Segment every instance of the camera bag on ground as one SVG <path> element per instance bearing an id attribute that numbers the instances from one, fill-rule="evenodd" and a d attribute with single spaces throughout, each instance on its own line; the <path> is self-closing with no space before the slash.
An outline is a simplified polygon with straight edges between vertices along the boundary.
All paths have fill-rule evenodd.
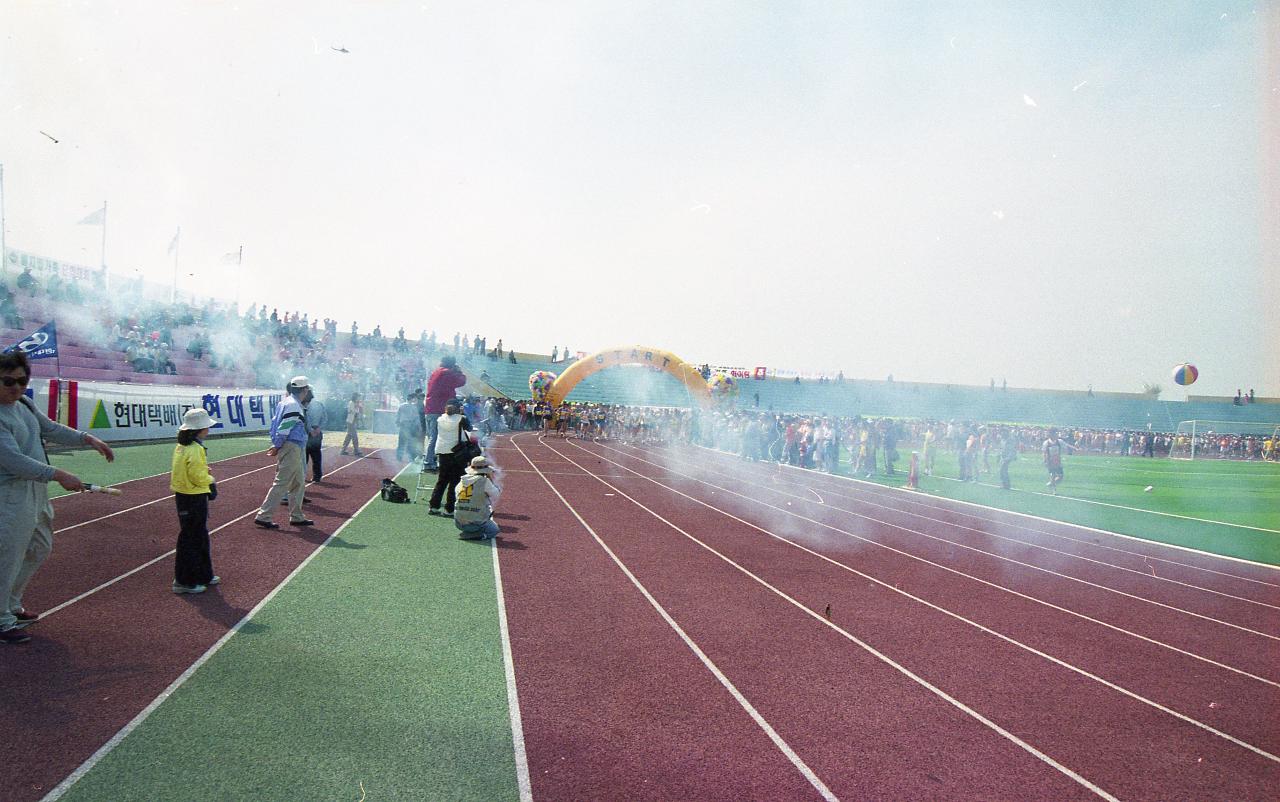
<path id="1" fill-rule="evenodd" d="M 385 501 L 393 503 L 409 503 L 410 499 L 407 490 L 390 478 L 382 480 L 381 493 L 381 498 Z"/>

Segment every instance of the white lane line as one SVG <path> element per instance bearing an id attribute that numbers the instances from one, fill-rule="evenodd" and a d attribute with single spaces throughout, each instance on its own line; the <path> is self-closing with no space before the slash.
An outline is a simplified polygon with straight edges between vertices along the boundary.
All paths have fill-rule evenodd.
<path id="1" fill-rule="evenodd" d="M 1075 523 L 958 499 L 935 496 L 928 497 L 941 502 L 982 509 L 1056 525 L 1076 528 L 1082 530 L 1136 542 L 1146 546 L 1171 549 L 1209 558 L 1233 562 L 1280 572 L 1280 566 L 1163 542 Z M 835 474 L 822 474 L 833 479 L 882 489 L 919 498 L 919 492 Z M 783 468 L 808 473 L 809 470 L 779 463 L 779 471 Z M 692 447 L 711 452 L 728 455 L 728 452 L 697 445 Z M 1207 523 L 1215 523 L 1204 519 L 1190 519 Z M 1133 508 L 1141 513 L 1152 511 Z M 1054 498 L 1068 498 L 1061 495 Z M 943 479 L 947 477 L 933 477 Z"/>
<path id="2" fill-rule="evenodd" d="M 833 531 L 992 588 L 1117 632 L 1271 686 L 1280 688 L 1280 683 L 1118 626 L 1107 622 L 972 575 L 851 532 L 737 492 L 725 489 L 729 493 L 768 508 L 773 509 Z M 653 466 L 669 473 L 715 488 L 724 489 L 693 476 L 611 448 L 624 456 Z M 773 533 L 667 485 L 661 486 L 767 534 Z M 645 476 L 650 481 L 657 481 Z"/>
<path id="3" fill-rule="evenodd" d="M 981 536 L 1045 551 L 1107 568 L 1138 575 L 1147 580 L 1170 583 L 1193 590 L 1279 611 L 1280 606 L 1263 602 L 1148 572 L 1115 564 L 1022 539 L 1000 535 L 990 531 L 936 518 L 898 506 L 884 504 L 865 498 L 836 494 L 852 503 L 873 507 L 939 524 L 946 528 L 973 532 Z M 983 549 L 950 540 L 944 540 L 961 548 L 987 556 L 1007 560 L 1012 559 Z M 706 468 L 706 472 L 739 482 L 751 482 L 742 475 Z M 762 485 L 764 490 L 794 499 L 809 502 L 805 497 Z M 834 505 L 831 509 L 858 516 L 858 511 Z M 808 485 L 798 482 L 786 483 L 813 492 Z M 872 499 L 887 500 L 885 496 L 878 494 L 868 494 Z M 928 509 L 946 512 L 941 508 L 924 506 Z"/>
<path id="4" fill-rule="evenodd" d="M 173 499 L 173 494 L 171 493 L 132 507 L 120 510 L 95 518 L 54 530 L 55 535 L 95 523 L 165 501 Z M 225 483 L 241 477 L 269 469 L 274 469 L 276 465 L 267 465 L 238 474 L 217 481 L 220 487 Z"/>
<path id="5" fill-rule="evenodd" d="M 514 661 L 511 647 L 497 544 L 495 537 L 490 543 L 496 591 L 496 595 L 507 692 L 507 697 L 512 735 L 519 799 L 523 802 L 532 802 L 532 794 L 519 700 L 514 669 Z"/>
<path id="6" fill-rule="evenodd" d="M 201 667 L 218 652 L 232 636 L 238 632 L 298 574 L 366 508 L 381 496 L 375 494 L 369 499 L 286 577 L 241 619 L 129 722 L 43 798 L 40 802 L 54 802 L 62 797 L 67 791 L 115 748 L 119 743 L 139 726 Z"/>
<path id="7" fill-rule="evenodd" d="M 1260 470 L 1252 472 L 1217 472 L 1173 471 L 1151 468 L 1132 468 L 1115 465 L 1104 464 L 1100 466 L 1094 464 L 1094 468 L 1100 470 L 1114 470 L 1154 476 L 1209 476 L 1214 477 L 1223 476 L 1257 478 L 1265 479 L 1273 481 L 1280 478 L 1280 473 L 1270 468 L 1263 468 L 1264 463 L 1253 463 L 1259 465 Z M 1096 457 L 1101 455 L 1092 454 Z"/>
<path id="8" fill-rule="evenodd" d="M 597 480 L 677 532 L 723 561 L 821 624 L 833 630 L 857 646 L 946 702 L 1036 758 L 1104 799 L 1116 800 L 1112 795 L 1082 776 L 946 692 L 828 619 L 823 614 L 808 608 L 797 600 L 704 542 L 695 537 L 661 515 L 597 475 Z"/>
<path id="9" fill-rule="evenodd" d="M 643 596 L 717 680 L 729 693 L 822 797 L 830 802 L 836 802 L 837 798 L 813 771 L 781 737 L 756 709 L 679 625 L 617 556 L 552 483 L 548 477 L 542 475 L 542 479 Z M 541 474 L 540 469 L 524 451 L 513 436 L 512 443 L 534 470 Z"/>
<path id="10" fill-rule="evenodd" d="M 173 549 L 150 560 L 122 574 L 41 613 L 36 621 L 42 621 L 54 614 L 151 566 L 175 554 L 177 549 Z M 259 508 L 255 508 L 250 511 L 230 520 L 210 531 L 210 536 L 257 512 Z M 374 450 L 365 455 L 330 472 L 335 474 L 371 456 L 378 451 Z M 306 486 L 311 486 L 314 482 L 308 482 Z"/>
<path id="11" fill-rule="evenodd" d="M 980 554 L 996 559 L 1147 604 L 1213 623 L 1239 631 L 1280 642 L 1280 635 L 1271 634 L 1175 606 L 1046 568 L 984 550 L 942 537 L 843 508 L 838 508 L 840 512 L 889 527 Z M 710 486 L 733 493 L 728 488 L 704 482 Z M 808 502 L 804 497 L 773 491 Z M 882 505 L 872 505 L 894 510 Z M 791 510 L 782 510 L 791 514 Z"/>
<path id="12" fill-rule="evenodd" d="M 791 544 L 812 555 L 897 593 L 1068 670 L 1099 683 L 1108 688 L 1257 754 L 1273 762 L 1280 763 L 1279 757 L 1206 724 L 1138 694 L 1101 677 L 928 601 L 901 590 L 887 583 L 742 519 L 624 466 L 619 465 L 637 476 L 780 540 Z M 819 620 L 842 632 L 839 627 L 831 623 L 823 616 L 792 599 L 712 547 L 704 543 L 599 477 L 595 478 L 683 535 L 762 584 Z"/>
<path id="13" fill-rule="evenodd" d="M 146 476 L 133 478 L 111 484 L 112 487 L 117 487 L 123 485 L 169 475 L 168 471 Z M 233 456 L 218 460 L 209 464 L 212 466 L 238 459 L 264 453 L 266 448 Z M 82 494 L 74 492 L 66 492 L 57 496 L 51 497 L 50 502 L 62 499 L 79 497 Z"/>
<path id="14" fill-rule="evenodd" d="M 921 499 L 948 501 L 945 497 L 912 495 L 908 497 L 890 492 L 873 492 L 873 488 L 891 491 L 897 489 L 858 479 L 856 490 L 877 499 L 888 499 L 933 511 L 964 516 L 987 523 L 995 524 L 1003 528 L 1013 529 L 1079 544 L 1087 548 L 1094 548 L 1163 563 L 1194 571 L 1202 572 L 1268 587 L 1280 588 L 1279 584 L 1188 563 L 1129 550 L 1063 534 L 991 517 L 985 517 L 976 513 L 950 508 L 944 504 L 931 504 Z M 837 497 L 860 503 L 864 497 L 835 493 Z M 787 485 L 804 486 L 801 482 L 784 480 Z M 1078 525 L 1067 522 L 1057 522 L 1064 526 L 1074 528 Z"/>

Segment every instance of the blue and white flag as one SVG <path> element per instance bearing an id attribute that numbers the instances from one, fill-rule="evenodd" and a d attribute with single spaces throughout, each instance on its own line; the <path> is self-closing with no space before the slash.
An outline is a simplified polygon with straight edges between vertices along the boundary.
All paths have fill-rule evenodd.
<path id="1" fill-rule="evenodd" d="M 17 343 L 3 350 L 7 353 L 18 350 L 25 353 L 30 360 L 49 358 L 56 358 L 58 354 L 56 322 L 52 320 Z"/>
<path id="2" fill-rule="evenodd" d="M 106 219 L 106 206 L 104 202 L 104 207 L 91 213 L 77 223 L 84 225 L 105 225 Z"/>

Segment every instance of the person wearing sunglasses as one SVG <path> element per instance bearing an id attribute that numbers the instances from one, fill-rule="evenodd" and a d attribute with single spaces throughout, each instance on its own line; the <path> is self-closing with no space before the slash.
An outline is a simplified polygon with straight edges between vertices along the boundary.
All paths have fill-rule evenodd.
<path id="1" fill-rule="evenodd" d="M 24 394 L 30 379 L 30 365 L 24 352 L 0 353 L 0 645 L 21 643 L 31 639 L 22 629 L 40 617 L 22 607 L 22 595 L 28 581 L 52 550 L 53 510 L 49 501 L 47 483 L 54 480 L 68 491 L 81 491 L 85 486 L 76 475 L 49 465 L 43 442 L 72 446 L 88 446 L 99 452 L 109 463 L 115 459 L 112 449 L 98 438 L 51 421 Z"/>

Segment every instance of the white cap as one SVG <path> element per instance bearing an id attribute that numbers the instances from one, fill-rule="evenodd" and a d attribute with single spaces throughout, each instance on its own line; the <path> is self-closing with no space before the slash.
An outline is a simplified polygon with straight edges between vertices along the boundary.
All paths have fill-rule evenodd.
<path id="1" fill-rule="evenodd" d="M 289 383 L 289 389 L 302 389 L 310 386 L 309 383 L 309 379 L 305 376 L 300 375 L 294 377 Z"/>
<path id="2" fill-rule="evenodd" d="M 216 423 L 210 416 L 207 411 L 201 408 L 194 408 L 187 411 L 184 415 L 183 422 L 180 427 L 180 431 L 197 431 L 208 428 L 212 428 Z"/>

